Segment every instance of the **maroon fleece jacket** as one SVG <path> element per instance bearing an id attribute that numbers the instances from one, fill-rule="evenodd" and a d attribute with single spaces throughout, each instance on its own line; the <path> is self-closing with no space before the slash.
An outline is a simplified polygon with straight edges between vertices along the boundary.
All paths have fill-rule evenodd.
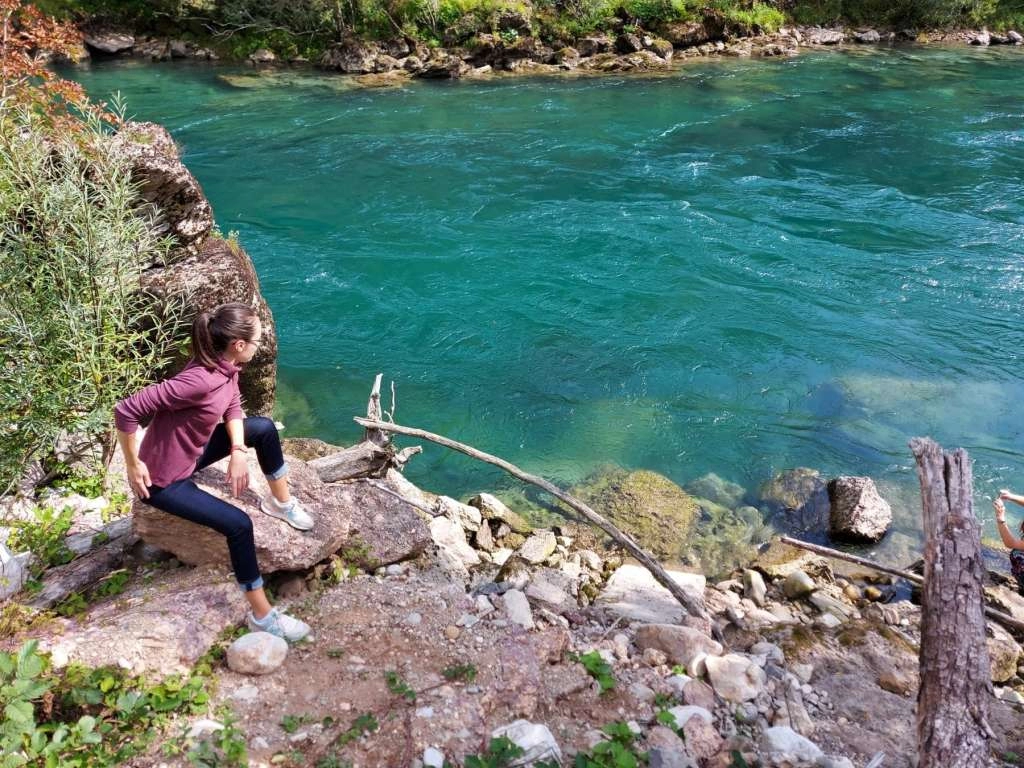
<path id="1" fill-rule="evenodd" d="M 217 369 L 211 370 L 193 361 L 172 378 L 146 387 L 118 403 L 114 408 L 116 429 L 128 433 L 135 433 L 141 421 L 153 416 L 139 450 L 139 457 L 147 466 L 152 484 L 162 487 L 190 476 L 214 429 L 220 422 L 243 417 L 238 382 L 239 367 L 221 357 Z"/>

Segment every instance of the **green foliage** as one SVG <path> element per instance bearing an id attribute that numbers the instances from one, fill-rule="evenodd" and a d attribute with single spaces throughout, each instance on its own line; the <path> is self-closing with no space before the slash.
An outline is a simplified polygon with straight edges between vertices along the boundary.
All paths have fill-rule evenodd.
<path id="1" fill-rule="evenodd" d="M 650 27 L 669 22 L 691 19 L 694 14 L 690 4 L 685 0 L 623 0 L 621 8 L 628 16 L 646 27 Z"/>
<path id="2" fill-rule="evenodd" d="M 311 722 L 315 719 L 308 715 L 289 715 L 284 715 L 280 722 L 280 726 L 286 733 L 291 734 L 295 733 L 303 725 Z"/>
<path id="3" fill-rule="evenodd" d="M 145 750 L 168 723 L 172 713 L 193 714 L 205 711 L 208 702 L 207 679 L 201 676 L 169 677 L 154 685 L 142 678 L 125 676 L 119 669 L 91 669 L 72 665 L 61 676 L 50 670 L 47 657 L 38 653 L 36 641 L 28 641 L 14 654 L 0 652 L 0 708 L 5 712 L 0 734 L 0 768 L 23 766 L 55 767 L 114 766 Z M 217 765 L 244 765 L 244 759 L 237 759 L 240 738 L 228 728 L 214 747 L 226 758 Z"/>
<path id="4" fill-rule="evenodd" d="M 38 578 L 46 568 L 67 563 L 74 559 L 74 553 L 65 545 L 66 536 L 72 524 L 74 510 L 70 507 L 66 507 L 59 511 L 48 507 L 39 507 L 33 510 L 34 520 L 23 520 L 15 519 L 4 521 L 4 525 L 10 528 L 7 545 L 12 552 L 29 551 L 36 557 L 31 569 L 31 578 Z"/>
<path id="5" fill-rule="evenodd" d="M 588 653 L 580 655 L 572 654 L 571 659 L 582 664 L 588 673 L 598 682 L 601 692 L 604 693 L 615 688 L 616 684 L 612 668 L 601 656 L 598 651 L 592 651 Z"/>
<path id="6" fill-rule="evenodd" d="M 636 735 L 625 722 L 617 722 L 607 725 L 602 729 L 609 738 L 597 744 L 590 753 L 577 753 L 573 764 L 574 768 L 634 768 L 647 763 L 647 753 L 637 752 L 634 747 Z"/>
<path id="7" fill-rule="evenodd" d="M 672 666 L 671 671 L 672 675 L 679 675 L 686 676 L 687 672 L 686 667 L 682 665 L 677 664 Z"/>
<path id="8" fill-rule="evenodd" d="M 187 749 L 185 757 L 194 768 L 227 768 L 231 766 L 242 768 L 249 765 L 245 736 L 235 725 L 236 720 L 232 712 L 226 708 L 221 708 L 218 713 L 219 720 L 224 727 L 198 739 L 189 739 L 186 742 Z"/>
<path id="9" fill-rule="evenodd" d="M 442 672 L 442 676 L 449 681 L 460 681 L 470 683 L 475 680 L 477 673 L 477 668 L 472 664 L 460 664 L 447 667 Z"/>
<path id="10" fill-rule="evenodd" d="M 378 730 L 379 724 L 375 715 L 371 713 L 365 713 L 358 716 L 349 727 L 336 738 L 334 743 L 339 746 L 343 746 L 363 736 Z"/>
<path id="11" fill-rule="evenodd" d="M 732 750 L 730 754 L 732 762 L 730 768 L 749 768 L 749 766 L 742 754 L 739 750 Z"/>
<path id="12" fill-rule="evenodd" d="M 733 9 L 726 13 L 727 20 L 746 26 L 757 32 L 772 33 L 777 32 L 779 28 L 785 24 L 786 17 L 778 8 L 766 3 L 755 2 L 749 9 Z"/>
<path id="13" fill-rule="evenodd" d="M 467 755 L 464 762 L 465 768 L 507 768 L 515 764 L 516 759 L 524 755 L 524 750 L 506 737 L 491 738 L 487 751 L 481 755 Z"/>
<path id="14" fill-rule="evenodd" d="M 147 262 L 162 259 L 168 248 L 137 208 L 138 194 L 131 180 L 128 160 L 106 140 L 104 126 L 93 118 L 82 132 L 51 134 L 43 118 L 27 109 L 2 107 L 0 117 L 0 371 L 0 492 L 16 481 L 31 461 L 46 456 L 63 435 L 85 435 L 108 450 L 112 447 L 111 410 L 117 399 L 147 383 L 166 361 L 177 324 L 138 290 L 140 272 Z"/>
<path id="15" fill-rule="evenodd" d="M 385 678 L 388 689 L 392 694 L 399 696 L 410 702 L 415 702 L 417 694 L 395 671 L 386 671 Z"/>
<path id="16" fill-rule="evenodd" d="M 798 0 L 790 10 L 790 16 L 799 24 L 833 24 L 842 22 L 883 27 L 913 27 L 930 28 L 995 22 L 1010 15 L 1015 10 L 1020 11 L 1019 0 L 903 0 L 896 2 L 889 0 Z"/>

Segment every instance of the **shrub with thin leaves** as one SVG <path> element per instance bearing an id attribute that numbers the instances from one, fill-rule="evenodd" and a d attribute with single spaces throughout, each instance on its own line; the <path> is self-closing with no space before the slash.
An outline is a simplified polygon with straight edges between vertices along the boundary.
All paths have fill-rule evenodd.
<path id="1" fill-rule="evenodd" d="M 0 493 L 19 479 L 30 462 L 48 455 L 59 439 L 80 438 L 79 444 L 112 446 L 111 411 L 116 401 L 147 382 L 168 358 L 175 329 L 175 311 L 159 307 L 139 290 L 140 265 L 162 259 L 169 244 L 156 236 L 151 223 L 140 214 L 126 158 L 118 156 L 104 138 L 105 126 L 94 118 L 81 131 L 53 133 L 37 112 L 0 102 Z"/>

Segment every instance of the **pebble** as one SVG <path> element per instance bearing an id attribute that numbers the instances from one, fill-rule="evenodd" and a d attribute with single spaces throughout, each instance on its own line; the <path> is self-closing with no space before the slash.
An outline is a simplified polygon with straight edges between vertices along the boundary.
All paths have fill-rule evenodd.
<path id="1" fill-rule="evenodd" d="M 269 743 L 264 737 L 258 736 L 249 741 L 249 747 L 253 750 L 263 750 L 269 748 Z"/>
<path id="2" fill-rule="evenodd" d="M 423 762 L 424 768 L 443 768 L 445 760 L 444 754 L 439 750 L 433 747 L 427 747 L 424 751 L 422 760 Z"/>
<path id="3" fill-rule="evenodd" d="M 393 564 L 386 567 L 385 570 L 386 575 L 391 576 L 401 576 L 404 572 L 404 566 L 397 564 Z"/>
<path id="4" fill-rule="evenodd" d="M 413 612 L 404 617 L 403 623 L 409 626 L 419 626 L 422 621 L 422 615 L 417 612 Z"/>
<path id="5" fill-rule="evenodd" d="M 444 628 L 444 633 L 445 637 L 450 641 L 456 640 L 461 634 L 461 630 L 456 626 L 450 625 Z M 470 624 L 466 626 L 473 626 Z M 476 621 L 473 622 L 475 625 Z"/>
<path id="6" fill-rule="evenodd" d="M 251 703 L 257 699 L 259 695 L 259 689 L 253 685 L 242 685 L 230 694 L 230 698 L 239 702 Z"/>
<path id="7" fill-rule="evenodd" d="M 415 710 L 415 715 L 418 717 L 429 719 L 433 717 L 434 713 L 433 707 L 428 706 L 424 706 L 419 708 Z"/>

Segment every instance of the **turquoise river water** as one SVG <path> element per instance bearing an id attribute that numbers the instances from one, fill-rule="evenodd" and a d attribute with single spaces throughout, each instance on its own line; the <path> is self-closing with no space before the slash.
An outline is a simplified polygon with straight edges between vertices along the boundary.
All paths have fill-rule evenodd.
<path id="1" fill-rule="evenodd" d="M 376 371 L 397 382 L 397 421 L 470 442 L 561 483 L 572 484 L 605 462 L 656 470 L 681 483 L 710 471 L 753 489 L 776 470 L 803 465 L 833 474 L 871 474 L 893 502 L 905 533 L 915 529 L 917 485 L 907 439 L 928 433 L 948 447 L 964 446 L 974 460 L 978 509 L 992 534 L 990 496 L 1003 484 L 1024 491 L 1022 358 L 1024 282 L 1024 56 L 1019 51 L 910 49 L 809 55 L 786 61 L 719 61 L 687 64 L 664 77 L 505 79 L 486 82 L 414 83 L 399 89 L 359 90 L 346 78 L 190 65 L 98 64 L 74 74 L 96 98 L 120 91 L 134 117 L 167 125 L 212 202 L 221 230 L 236 230 L 256 265 L 280 335 L 281 418 L 289 435 L 311 434 L 349 444 Z M 430 445 L 408 470 L 415 482 L 456 496 L 509 483 L 482 465 Z"/>

